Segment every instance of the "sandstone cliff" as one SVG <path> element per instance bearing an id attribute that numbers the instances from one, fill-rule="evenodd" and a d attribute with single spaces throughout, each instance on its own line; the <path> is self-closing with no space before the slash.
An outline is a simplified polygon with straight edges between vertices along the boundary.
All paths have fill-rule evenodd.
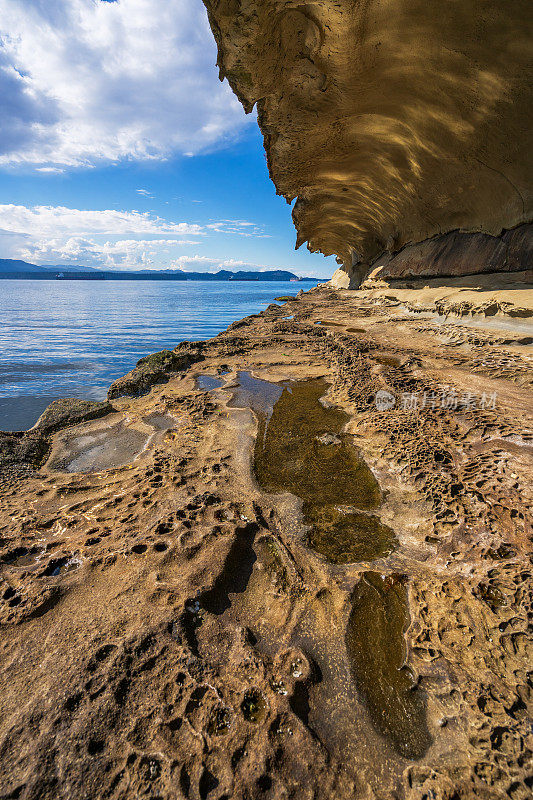
<path id="1" fill-rule="evenodd" d="M 494 236 L 533 219 L 532 174 L 531 5 L 525 0 L 503 3 L 496 0 L 428 3 L 417 0 L 319 0 L 308 4 L 291 0 L 204 0 L 218 46 L 220 75 L 227 78 L 248 113 L 256 106 L 271 175 L 278 193 L 294 204 L 293 217 L 298 232 L 297 243 L 336 257 L 355 283 L 367 274 L 370 264 L 383 254 L 451 231 L 480 232 Z"/>

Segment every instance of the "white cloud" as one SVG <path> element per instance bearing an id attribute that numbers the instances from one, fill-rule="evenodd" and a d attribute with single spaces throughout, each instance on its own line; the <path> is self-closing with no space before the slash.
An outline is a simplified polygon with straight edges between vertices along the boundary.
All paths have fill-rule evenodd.
<path id="1" fill-rule="evenodd" d="M 180 269 L 187 271 L 202 272 L 216 272 L 220 270 L 236 271 L 243 270 L 264 271 L 276 269 L 285 269 L 300 274 L 302 270 L 292 267 L 269 266 L 231 258 L 222 259 L 199 255 L 183 255 L 170 262 L 169 268 Z"/>
<path id="2" fill-rule="evenodd" d="M 79 237 L 69 237 L 67 240 L 57 239 L 29 243 L 19 249 L 20 257 L 32 263 L 49 264 L 66 264 L 110 268 L 160 268 L 160 263 L 169 260 L 172 249 L 178 246 L 196 244 L 196 241 L 172 239 L 138 240 L 134 239 L 98 242 L 96 239 Z"/>
<path id="3" fill-rule="evenodd" d="M 222 237 L 240 235 L 263 237 L 262 229 L 254 223 L 244 220 L 224 220 L 203 225 L 182 221 L 171 221 L 148 212 L 116 210 L 75 209 L 62 206 L 30 206 L 0 203 L 0 256 L 18 258 L 39 264 L 77 264 L 83 266 L 114 268 L 166 268 L 191 263 L 208 270 L 245 263 L 232 260 L 221 261 L 199 255 L 180 255 L 180 248 L 203 244 Z"/>
<path id="4" fill-rule="evenodd" d="M 36 236 L 42 238 L 48 236 L 55 238 L 68 235 L 93 234 L 119 235 L 126 234 L 158 234 L 199 235 L 204 232 L 201 226 L 184 222 L 170 222 L 147 212 L 107 210 L 87 210 L 75 209 L 59 206 L 30 206 L 8 204 L 0 205 L 0 229 L 6 232 Z"/>
<path id="5" fill-rule="evenodd" d="M 147 190 L 142 188 L 139 188 L 135 190 L 137 194 L 141 195 L 143 197 L 154 199 L 154 195 L 150 193 L 151 192 Z"/>
<path id="6" fill-rule="evenodd" d="M 0 91 L 3 105 L 0 141 L 0 165 L 26 163 L 38 166 L 90 166 L 98 162 L 126 159 L 163 159 L 175 153 L 193 155 L 234 136 L 246 123 L 242 109 L 226 84 L 219 84 L 215 68 L 216 50 L 201 0 L 121 0 L 117 2 L 85 0 L 0 0 Z"/>
<path id="7" fill-rule="evenodd" d="M 71 237 L 65 240 L 59 239 L 51 239 L 41 242 L 31 242 L 18 248 L 18 257 L 33 263 L 53 265 L 74 265 L 110 269 L 175 269 L 198 272 L 217 272 L 222 269 L 231 271 L 246 270 L 257 270 L 262 271 L 279 267 L 267 266 L 230 258 L 218 258 L 196 254 L 175 256 L 174 250 L 181 245 L 196 245 L 196 241 L 171 239 L 137 240 L 132 239 L 124 240 L 99 242 L 93 238 L 79 237 Z"/>
<path id="8" fill-rule="evenodd" d="M 261 227 L 252 222 L 240 220 L 220 220 L 206 225 L 207 229 L 214 232 L 247 237 L 264 238 L 270 238 L 270 235 L 265 233 Z"/>
<path id="9" fill-rule="evenodd" d="M 221 268 L 225 268 L 224 265 L 231 263 L 236 266 L 242 266 L 246 262 L 231 260 L 222 260 L 211 257 L 199 255 L 182 255 L 170 262 L 170 267 L 176 269 L 181 269 L 193 271 L 215 271 Z"/>
<path id="10" fill-rule="evenodd" d="M 47 98 L 33 88 L 28 78 L 15 69 L 3 39 L 2 31 L 3 27 L 1 14 L 4 0 L 0 0 L 0 96 L 2 100 L 2 110 L 0 144 L 0 162 L 9 153 L 31 149 L 37 146 L 42 131 L 46 129 L 51 130 L 57 125 L 59 117 L 55 101 L 52 97 Z"/>

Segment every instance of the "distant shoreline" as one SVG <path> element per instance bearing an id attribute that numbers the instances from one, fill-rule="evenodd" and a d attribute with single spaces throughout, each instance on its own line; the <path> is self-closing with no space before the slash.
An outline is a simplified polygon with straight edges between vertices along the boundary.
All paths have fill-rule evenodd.
<path id="1" fill-rule="evenodd" d="M 59 277 L 53 274 L 30 273 L 12 274 L 0 274 L 0 279 L 11 280 L 32 280 L 65 281 L 73 280 L 80 281 L 175 281 L 236 282 L 292 282 L 296 283 L 307 282 L 326 282 L 329 278 L 302 277 L 296 280 L 292 279 L 273 277 L 240 277 L 228 278 L 212 276 L 200 277 L 187 277 L 171 275 L 154 275 L 127 273 L 123 275 L 112 274 L 108 275 L 104 274 L 81 274 L 77 273 L 69 274 Z"/>
<path id="2" fill-rule="evenodd" d="M 242 270 L 235 271 L 220 269 L 216 272 L 200 272 L 177 269 L 144 269 L 136 270 L 98 269 L 81 265 L 68 264 L 62 265 L 38 265 L 21 260 L 0 258 L 0 279 L 31 280 L 76 280 L 101 281 L 106 280 L 193 281 L 242 281 L 311 282 L 309 281 L 322 282 L 328 279 L 307 276 L 301 277 L 286 269 Z"/>

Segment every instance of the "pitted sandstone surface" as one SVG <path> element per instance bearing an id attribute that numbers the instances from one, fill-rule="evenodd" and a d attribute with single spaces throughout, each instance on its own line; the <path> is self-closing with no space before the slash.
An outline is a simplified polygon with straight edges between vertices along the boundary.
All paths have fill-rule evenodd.
<path id="1" fill-rule="evenodd" d="M 113 400 L 113 414 L 91 421 L 67 418 L 65 431 L 0 436 L 0 796 L 22 800 L 71 800 L 75 798 L 194 800 L 332 800 L 429 800 L 527 800 L 531 787 L 531 523 L 533 472 L 532 339 L 505 328 L 514 318 L 500 309 L 489 318 L 493 327 L 462 325 L 456 314 L 492 307 L 494 292 L 477 291 L 462 305 L 435 289 L 432 309 L 429 290 L 334 292 L 324 286 L 241 321 L 210 341 L 180 344 L 164 375 L 156 363 L 157 385 L 138 375 L 144 394 L 128 378 L 131 394 Z M 315 549 L 303 503 L 312 491 L 313 447 L 326 458 L 345 460 L 350 440 L 372 473 L 382 497 L 372 512 L 394 532 L 396 546 L 346 559 L 331 558 L 330 548 Z M 132 462 L 88 473 L 63 471 L 54 456 L 66 435 L 71 444 L 107 427 L 109 448 L 120 434 L 115 414 L 159 430 Z M 296 425 L 301 385 L 310 387 L 301 404 L 309 418 L 319 393 L 331 405 L 305 442 L 306 424 Z M 274 405 L 266 440 L 249 381 L 238 395 L 245 373 L 261 382 L 266 406 Z M 506 291 L 506 308 L 530 320 L 521 289 Z M 325 483 L 316 473 L 316 497 L 327 504 Z M 52 439 L 51 459 L 40 463 L 47 436 Z M 378 391 L 395 400 L 377 407 Z M 267 471 L 256 461 L 264 443 Z M 320 526 L 329 519 L 311 517 L 311 525 Z M 303 475 L 298 459 L 311 463 Z"/>

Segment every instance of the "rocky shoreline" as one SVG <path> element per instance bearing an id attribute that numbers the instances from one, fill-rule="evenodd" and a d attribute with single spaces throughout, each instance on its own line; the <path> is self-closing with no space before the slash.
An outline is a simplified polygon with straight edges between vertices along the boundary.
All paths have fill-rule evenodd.
<path id="1" fill-rule="evenodd" d="M 407 288 L 374 281 L 358 292 L 319 287 L 236 323 L 210 341 L 183 344 L 145 359 L 109 389 L 109 404 L 54 404 L 28 434 L 0 434 L 1 501 L 0 676 L 0 798 L 51 798 L 333 798 L 527 798 L 530 794 L 530 709 L 531 531 L 533 448 L 531 293 L 517 274 L 505 277 L 505 291 L 451 280 Z M 353 557 L 352 539 L 370 530 L 374 541 L 384 528 L 392 532 L 380 551 Z M 355 499 L 335 494 L 341 469 Z"/>

